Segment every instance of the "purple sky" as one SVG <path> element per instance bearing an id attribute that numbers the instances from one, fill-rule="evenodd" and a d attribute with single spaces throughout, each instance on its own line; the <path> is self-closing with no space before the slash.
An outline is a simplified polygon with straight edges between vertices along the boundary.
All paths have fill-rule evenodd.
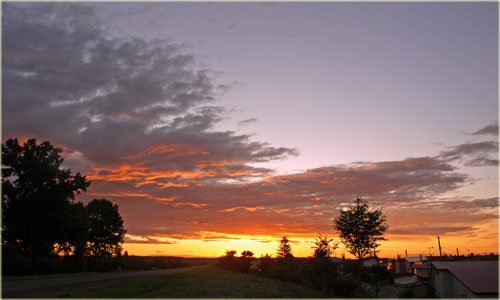
<path id="1" fill-rule="evenodd" d="M 221 103 L 239 110 L 219 125 L 224 128 L 238 129 L 238 121 L 254 118 L 259 119 L 240 129 L 278 145 L 299 148 L 301 156 L 285 162 L 272 162 L 273 167 L 280 167 L 283 171 L 304 170 L 311 167 L 362 160 L 385 160 L 439 152 L 443 146 L 434 144 L 454 145 L 463 141 L 463 133 L 498 120 L 498 11 L 496 3 L 337 3 L 154 3 L 94 4 L 115 35 L 171 39 L 176 42 L 186 43 L 189 50 L 196 53 L 200 61 L 223 73 L 221 79 L 237 86 L 220 98 Z"/>

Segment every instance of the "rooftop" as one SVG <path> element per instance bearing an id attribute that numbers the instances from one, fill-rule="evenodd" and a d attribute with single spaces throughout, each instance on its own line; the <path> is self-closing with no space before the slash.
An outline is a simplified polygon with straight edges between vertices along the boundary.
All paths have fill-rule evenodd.
<path id="1" fill-rule="evenodd" d="M 421 256 L 409 256 L 404 259 L 410 262 L 426 261 L 427 259 L 427 257 L 425 256 L 419 257 Z"/>
<path id="2" fill-rule="evenodd" d="M 446 261 L 448 262 L 440 261 L 436 261 L 431 263 L 439 270 L 448 270 L 459 280 L 476 294 L 482 294 L 498 293 L 499 289 L 498 277 L 498 261 Z"/>
<path id="3" fill-rule="evenodd" d="M 427 269 L 431 266 L 424 264 L 426 265 L 412 265 L 411 268 L 418 269 Z"/>
<path id="4" fill-rule="evenodd" d="M 394 278 L 394 283 L 397 284 L 402 285 L 406 285 L 418 283 L 420 282 L 417 276 L 411 275 L 413 276 L 405 276 Z"/>

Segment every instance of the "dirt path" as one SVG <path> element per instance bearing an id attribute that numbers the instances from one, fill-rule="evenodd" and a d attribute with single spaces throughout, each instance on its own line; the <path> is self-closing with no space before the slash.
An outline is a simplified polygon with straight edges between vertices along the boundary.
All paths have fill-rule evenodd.
<path id="1" fill-rule="evenodd" d="M 2 279 L 2 294 L 10 292 L 14 292 L 35 289 L 61 286 L 75 284 L 94 282 L 108 280 L 122 279 L 164 275 L 189 271 L 205 267 L 207 266 L 195 266 L 193 267 L 189 267 L 149 271 L 133 271 L 95 274 L 62 276 L 36 279 L 26 279 L 6 281 Z"/>

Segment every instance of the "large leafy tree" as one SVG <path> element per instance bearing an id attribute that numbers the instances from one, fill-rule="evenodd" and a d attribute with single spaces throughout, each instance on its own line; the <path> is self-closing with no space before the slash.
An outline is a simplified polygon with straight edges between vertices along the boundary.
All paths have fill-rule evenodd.
<path id="1" fill-rule="evenodd" d="M 82 203 L 78 202 L 69 205 L 66 211 L 64 222 L 64 226 L 65 230 L 63 240 L 58 245 L 59 253 L 68 255 L 69 253 L 80 257 L 85 255 L 88 235 L 88 212 L 86 207 Z"/>
<path id="2" fill-rule="evenodd" d="M 30 139 L 21 145 L 17 138 L 7 140 L 2 146 L 2 217 L 3 245 L 25 255 L 36 256 L 46 256 L 54 252 L 54 245 L 64 239 L 64 222 L 67 208 L 74 199 L 76 194 L 86 191 L 90 183 L 86 178 L 78 173 L 72 175 L 70 170 L 61 168 L 63 161 L 61 155 L 62 149 L 55 147 L 46 141 L 38 145 L 35 138 Z"/>
<path id="3" fill-rule="evenodd" d="M 350 253 L 361 259 L 379 246 L 378 241 L 386 240 L 383 236 L 384 232 L 388 229 L 386 218 L 382 213 L 381 209 L 371 209 L 365 200 L 360 197 L 357 197 L 349 209 L 340 211 L 338 216 L 334 220 L 335 229 L 340 233 L 340 238 Z"/>
<path id="4" fill-rule="evenodd" d="M 123 221 L 118 210 L 118 206 L 105 199 L 94 199 L 87 204 L 88 220 L 88 242 L 87 249 L 90 255 L 97 256 L 106 256 L 121 255 L 122 245 L 126 231 L 123 225 Z"/>

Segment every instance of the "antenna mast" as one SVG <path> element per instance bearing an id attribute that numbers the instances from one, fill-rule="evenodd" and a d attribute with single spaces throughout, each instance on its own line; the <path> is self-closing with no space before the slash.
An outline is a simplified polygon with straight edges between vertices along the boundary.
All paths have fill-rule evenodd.
<path id="1" fill-rule="evenodd" d="M 442 258 L 442 251 L 440 242 L 440 238 L 438 235 L 437 240 L 438 238 L 438 244 L 439 248 L 440 258 Z"/>

